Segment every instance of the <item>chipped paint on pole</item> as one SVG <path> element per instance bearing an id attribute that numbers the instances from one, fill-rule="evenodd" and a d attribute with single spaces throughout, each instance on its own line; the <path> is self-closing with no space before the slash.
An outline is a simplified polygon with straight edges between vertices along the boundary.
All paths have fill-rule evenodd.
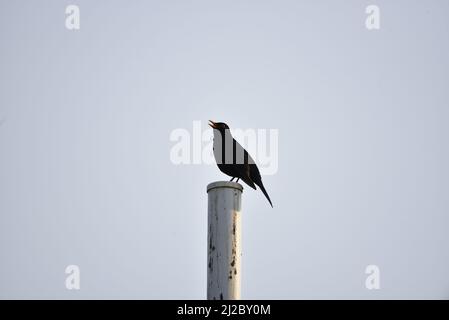
<path id="1" fill-rule="evenodd" d="M 207 244 L 208 248 L 207 287 L 207 300 L 227 300 L 240 299 L 241 256 L 241 195 L 244 189 L 239 183 L 222 181 L 212 183 L 207 186 L 208 200 L 208 235 Z"/>

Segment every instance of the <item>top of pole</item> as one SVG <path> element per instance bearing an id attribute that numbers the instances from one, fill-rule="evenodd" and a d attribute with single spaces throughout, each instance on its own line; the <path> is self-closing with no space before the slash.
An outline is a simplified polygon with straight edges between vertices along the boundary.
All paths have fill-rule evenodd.
<path id="1" fill-rule="evenodd" d="M 240 184 L 235 182 L 227 181 L 215 181 L 217 182 L 213 182 L 207 185 L 207 191 L 208 193 L 211 189 L 220 188 L 228 188 L 240 190 L 242 193 L 243 191 L 243 186 Z"/>

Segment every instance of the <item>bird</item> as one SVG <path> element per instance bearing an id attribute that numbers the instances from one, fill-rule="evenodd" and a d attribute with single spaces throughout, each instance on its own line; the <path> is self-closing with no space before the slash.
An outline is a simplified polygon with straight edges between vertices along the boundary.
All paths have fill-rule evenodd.
<path id="1" fill-rule="evenodd" d="M 263 193 L 270 204 L 273 208 L 272 202 L 263 184 L 259 170 L 254 160 L 244 148 L 233 138 L 228 125 L 223 122 L 215 122 L 209 119 L 209 126 L 213 128 L 213 151 L 215 160 L 219 169 L 225 174 L 231 177 L 231 182 L 236 178 L 237 183 L 240 179 L 253 189 L 257 190 L 256 186 L 258 186 Z"/>

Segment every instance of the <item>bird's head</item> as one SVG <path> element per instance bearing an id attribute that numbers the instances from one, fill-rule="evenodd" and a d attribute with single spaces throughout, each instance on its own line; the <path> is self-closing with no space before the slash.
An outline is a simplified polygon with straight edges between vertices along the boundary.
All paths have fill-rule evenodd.
<path id="1" fill-rule="evenodd" d="M 209 126 L 213 128 L 214 129 L 221 131 L 219 132 L 225 132 L 223 131 L 228 130 L 230 129 L 229 127 L 226 123 L 220 122 L 215 122 L 211 120 L 209 120 Z"/>

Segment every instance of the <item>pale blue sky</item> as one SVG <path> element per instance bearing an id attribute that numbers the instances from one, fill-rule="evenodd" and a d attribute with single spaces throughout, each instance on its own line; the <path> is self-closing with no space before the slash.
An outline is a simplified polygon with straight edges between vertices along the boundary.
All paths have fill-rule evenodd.
<path id="1" fill-rule="evenodd" d="M 170 134 L 174 128 L 192 129 L 192 121 L 213 119 L 226 122 L 233 128 L 271 128 L 279 130 L 279 171 L 263 179 L 275 207 L 270 207 L 261 193 L 245 188 L 243 195 L 243 226 L 242 297 L 247 299 L 356 298 L 449 298 L 449 196 L 449 42 L 449 2 L 442 0 L 418 1 L 264 1 L 0 1 L 0 298 L 170 298 L 203 299 L 206 295 L 206 267 L 207 183 L 227 178 L 213 165 L 173 165 L 170 161 Z M 69 263 L 81 266 L 81 291 L 66 291 L 64 270 Z M 65 6 L 77 3 L 81 12 L 81 30 L 72 32 L 65 28 Z M 381 9 L 381 29 L 375 32 L 365 29 L 365 7 L 376 3 Z M 373 264 L 381 267 L 381 289 L 372 291 L 365 289 L 365 266 Z"/>

